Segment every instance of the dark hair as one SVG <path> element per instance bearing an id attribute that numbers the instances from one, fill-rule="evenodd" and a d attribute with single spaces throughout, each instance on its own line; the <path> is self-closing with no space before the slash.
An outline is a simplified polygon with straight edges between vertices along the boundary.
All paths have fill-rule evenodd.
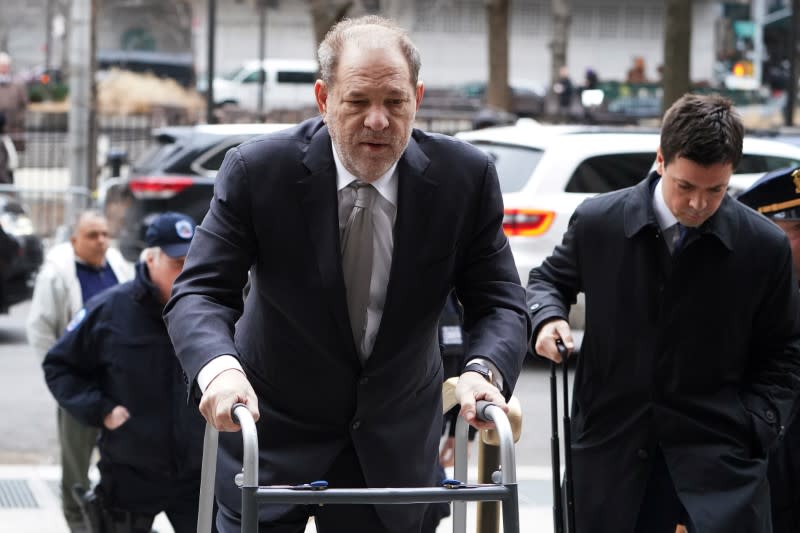
<path id="1" fill-rule="evenodd" d="M 335 72 L 345 43 L 362 40 L 372 41 L 384 45 L 378 40 L 383 39 L 387 42 L 395 41 L 408 63 L 412 85 L 416 88 L 421 62 L 419 51 L 410 39 L 407 32 L 390 19 L 374 15 L 369 15 L 353 19 L 347 18 L 342 20 L 331 28 L 324 39 L 320 44 L 317 53 L 321 79 L 329 86 L 333 85 Z"/>
<path id="2" fill-rule="evenodd" d="M 661 131 L 660 145 L 665 166 L 678 157 L 688 159 L 703 166 L 708 166 L 719 163 L 730 163 L 735 170 L 741 158 L 744 132 L 741 119 L 729 100 L 716 95 L 701 95 L 685 94 L 673 104 L 664 114 Z"/>

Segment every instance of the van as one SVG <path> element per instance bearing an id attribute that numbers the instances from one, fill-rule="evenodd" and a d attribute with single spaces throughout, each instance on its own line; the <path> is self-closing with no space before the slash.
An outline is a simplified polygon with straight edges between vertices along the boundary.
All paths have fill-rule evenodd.
<path id="1" fill-rule="evenodd" d="M 312 60 L 286 59 L 266 59 L 261 64 L 265 75 L 263 103 L 263 111 L 268 112 L 273 110 L 294 109 L 315 106 L 314 85 L 317 78 L 317 62 Z M 259 71 L 259 60 L 252 60 L 244 63 L 232 72 L 214 79 L 214 100 L 216 105 L 232 104 L 249 111 L 258 111 Z"/>

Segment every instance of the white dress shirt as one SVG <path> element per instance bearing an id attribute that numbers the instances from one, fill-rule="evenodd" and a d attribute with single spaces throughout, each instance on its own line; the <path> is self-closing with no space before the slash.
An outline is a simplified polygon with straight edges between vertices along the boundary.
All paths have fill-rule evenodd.
<path id="1" fill-rule="evenodd" d="M 655 187 L 653 194 L 653 205 L 656 218 L 659 226 L 671 253 L 673 252 L 676 243 L 679 237 L 678 220 L 672 213 L 666 204 L 663 194 L 663 182 L 660 178 Z"/>

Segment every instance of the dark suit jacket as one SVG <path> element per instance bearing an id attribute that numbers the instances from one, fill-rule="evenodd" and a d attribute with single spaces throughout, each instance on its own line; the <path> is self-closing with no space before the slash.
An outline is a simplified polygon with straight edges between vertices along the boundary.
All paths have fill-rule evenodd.
<path id="1" fill-rule="evenodd" d="M 563 241 L 541 267 L 530 272 L 529 299 L 535 333 L 546 319 L 567 316 L 567 305 L 580 290 L 586 293 L 586 328 L 575 375 L 572 441 L 577 532 L 632 531 L 656 446 L 660 446 L 679 495 L 699 532 L 752 533 L 769 531 L 769 495 L 766 483 L 766 453 L 787 421 L 800 384 L 800 309 L 787 238 L 777 226 L 729 197 L 678 254 L 670 256 L 651 207 L 653 176 L 634 187 L 592 198 L 577 208 Z"/>
<path id="2" fill-rule="evenodd" d="M 292 129 L 252 140 L 229 152 L 219 173 L 210 210 L 197 232 L 165 315 L 176 350 L 191 384 L 205 363 L 224 353 L 238 356 L 260 400 L 261 483 L 299 483 L 320 478 L 341 449 L 352 441 L 369 486 L 415 486 L 433 483 L 441 426 L 442 363 L 437 336 L 437 321 L 449 291 L 454 286 L 466 310 L 466 327 L 470 335 L 469 355 L 486 357 L 496 364 L 506 382 L 505 394 L 510 394 L 519 374 L 529 333 L 524 294 L 502 226 L 502 200 L 495 169 L 485 154 L 455 139 L 416 131 L 399 163 L 398 210 L 394 234 L 394 251 L 383 317 L 371 357 L 363 368 L 358 360 L 347 313 L 338 232 L 336 177 L 330 135 L 320 119 L 309 120 Z M 230 475 L 240 468 L 240 434 L 223 435 L 219 495 L 229 507 L 238 508 L 238 492 L 230 483 Z M 385 519 L 400 527 L 418 518 L 407 506 L 380 510 Z M 250 269 L 252 285 L 242 312 L 241 291 Z"/>

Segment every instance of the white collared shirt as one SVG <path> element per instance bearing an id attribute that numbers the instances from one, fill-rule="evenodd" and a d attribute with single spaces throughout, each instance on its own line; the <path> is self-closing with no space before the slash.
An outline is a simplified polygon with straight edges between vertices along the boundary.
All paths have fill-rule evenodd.
<path id="1" fill-rule="evenodd" d="M 655 187 L 653 194 L 653 206 L 658 225 L 671 253 L 679 236 L 678 224 L 678 220 L 672 213 L 666 204 L 663 194 L 663 179 L 659 179 Z"/>

